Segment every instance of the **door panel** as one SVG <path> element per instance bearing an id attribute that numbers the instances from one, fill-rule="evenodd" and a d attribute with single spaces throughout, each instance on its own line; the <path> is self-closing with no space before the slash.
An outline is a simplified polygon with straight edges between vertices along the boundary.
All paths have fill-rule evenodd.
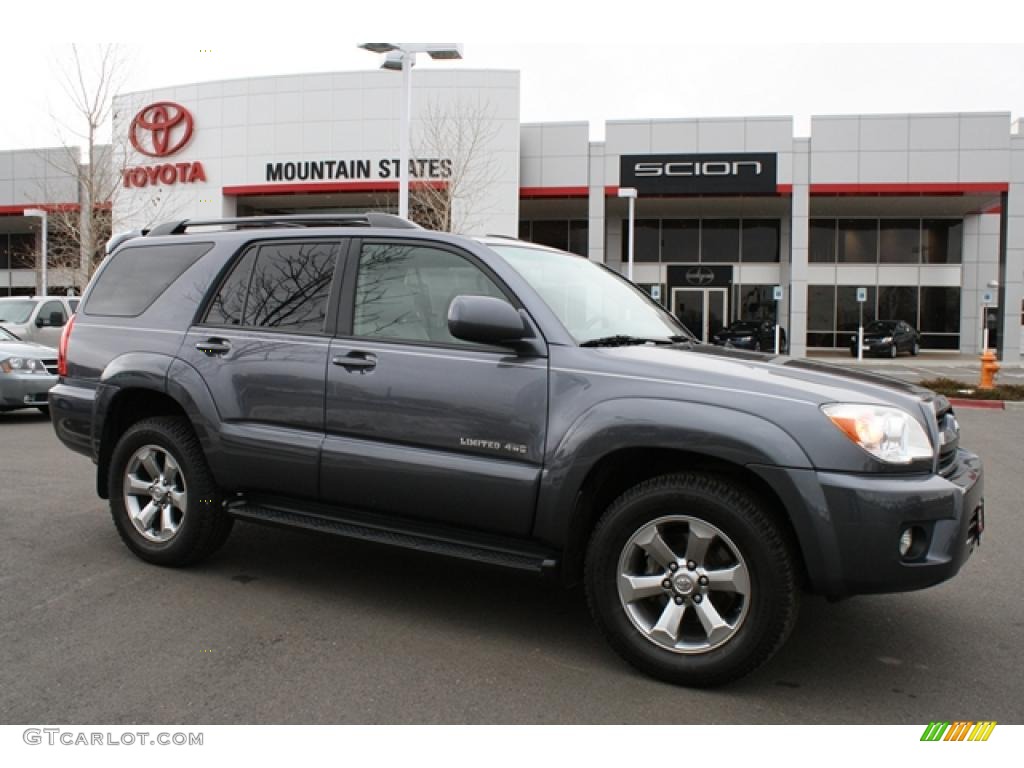
<path id="1" fill-rule="evenodd" d="M 314 499 L 318 496 L 319 456 L 324 433 L 324 396 L 330 341 L 325 332 L 329 293 L 338 261 L 339 243 L 326 241 L 293 241 L 255 245 L 239 256 L 211 302 L 202 323 L 190 328 L 178 356 L 197 370 L 210 391 L 218 411 L 221 428 L 220 438 L 235 459 L 227 468 L 227 476 L 218 479 L 231 490 L 259 491 Z"/>
<path id="2" fill-rule="evenodd" d="M 367 242 L 363 244 L 354 296 L 354 329 L 361 335 L 338 338 L 331 343 L 327 375 L 326 432 L 320 481 L 322 500 L 348 508 L 423 519 L 513 535 L 530 533 L 543 454 L 547 415 L 547 362 L 545 358 L 520 357 L 508 351 L 461 342 L 448 334 L 446 319 L 451 300 L 462 294 L 505 297 L 495 283 L 466 255 L 446 249 Z"/>

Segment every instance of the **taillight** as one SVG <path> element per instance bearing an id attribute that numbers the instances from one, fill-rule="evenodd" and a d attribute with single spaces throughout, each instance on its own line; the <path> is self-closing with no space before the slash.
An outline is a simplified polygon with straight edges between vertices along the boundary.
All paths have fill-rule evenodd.
<path id="1" fill-rule="evenodd" d="M 71 317 L 64 327 L 61 336 L 58 349 L 58 374 L 63 377 L 67 375 L 67 358 L 68 348 L 71 332 L 77 315 L 72 313 Z"/>

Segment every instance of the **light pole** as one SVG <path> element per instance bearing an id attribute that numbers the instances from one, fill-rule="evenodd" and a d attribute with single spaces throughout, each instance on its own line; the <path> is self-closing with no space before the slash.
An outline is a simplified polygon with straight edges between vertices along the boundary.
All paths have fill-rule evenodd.
<path id="1" fill-rule="evenodd" d="M 462 43 L 365 43 L 358 47 L 372 52 L 385 54 L 385 60 L 380 68 L 390 70 L 401 70 L 403 93 L 401 100 L 400 121 L 399 192 L 399 217 L 408 218 L 409 186 L 409 168 L 412 85 L 412 70 L 418 53 L 426 53 L 433 59 L 462 59 Z"/>
<path id="2" fill-rule="evenodd" d="M 618 189 L 618 197 L 628 199 L 628 220 L 629 230 L 628 253 L 628 268 L 627 277 L 632 283 L 633 277 L 634 247 L 635 241 L 634 223 L 635 215 L 635 201 L 637 198 L 637 189 L 630 187 L 624 187 Z"/>
<path id="3" fill-rule="evenodd" d="M 47 295 L 47 258 L 48 254 L 47 241 L 48 218 L 45 210 L 37 208 L 28 208 L 23 211 L 24 217 L 39 217 L 41 221 L 41 295 Z"/>

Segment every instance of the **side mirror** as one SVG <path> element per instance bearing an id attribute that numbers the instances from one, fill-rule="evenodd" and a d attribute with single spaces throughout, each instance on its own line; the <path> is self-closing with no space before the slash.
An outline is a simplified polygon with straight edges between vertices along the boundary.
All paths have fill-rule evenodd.
<path id="1" fill-rule="evenodd" d="M 461 295 L 452 300 L 448 313 L 448 328 L 452 336 L 467 341 L 485 344 L 495 344 L 502 345 L 515 343 L 525 338 L 528 332 L 518 311 L 506 301 L 493 297 L 466 295 Z"/>

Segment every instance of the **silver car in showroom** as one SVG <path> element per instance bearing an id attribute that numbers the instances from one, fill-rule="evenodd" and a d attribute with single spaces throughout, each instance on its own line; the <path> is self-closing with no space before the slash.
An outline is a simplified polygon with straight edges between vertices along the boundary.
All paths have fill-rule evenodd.
<path id="1" fill-rule="evenodd" d="M 57 353 L 55 349 L 34 343 L 22 341 L 12 333 L 0 328 L 0 412 L 24 408 L 37 408 L 45 414 L 49 414 L 48 401 L 48 392 L 57 382 Z"/>

